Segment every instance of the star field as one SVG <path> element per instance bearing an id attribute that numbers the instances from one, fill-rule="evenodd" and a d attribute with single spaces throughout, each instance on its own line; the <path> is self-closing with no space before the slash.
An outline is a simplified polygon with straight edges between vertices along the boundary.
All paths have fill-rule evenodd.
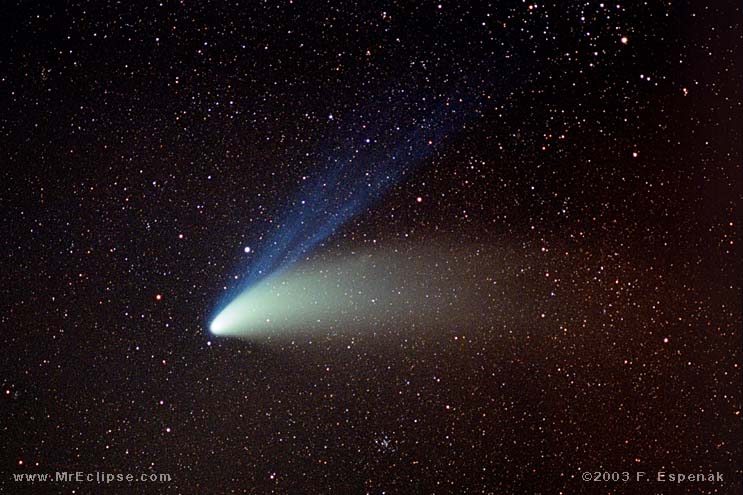
<path id="1" fill-rule="evenodd" d="M 115 2 L 13 2 L 0 15 L 0 191 L 4 282 L 0 287 L 2 493 L 340 493 L 399 494 L 741 493 L 742 430 L 740 208 L 743 192 L 743 116 L 740 6 L 722 2 L 322 2 Z M 295 325 L 295 333 L 243 339 L 210 334 L 210 319 L 239 291 L 289 264 L 308 271 L 314 285 L 301 304 L 350 301 L 342 315 Z M 167 483 L 35 483 L 14 480 L 14 473 L 170 473 Z M 656 473 L 722 473 L 725 481 L 671 483 L 657 480 Z M 631 473 L 631 481 L 583 481 L 585 473 Z M 357 260 L 371 252 L 371 265 L 354 271 L 335 259 Z M 375 294 L 385 276 L 394 284 L 381 297 Z"/>

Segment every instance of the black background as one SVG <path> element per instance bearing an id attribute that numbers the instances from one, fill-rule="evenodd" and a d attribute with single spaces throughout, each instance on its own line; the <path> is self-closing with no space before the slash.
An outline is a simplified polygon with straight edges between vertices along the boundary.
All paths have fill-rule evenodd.
<path id="1" fill-rule="evenodd" d="M 438 2 L 294 2 L 25 2 L 4 6 L 0 19 L 0 181 L 2 208 L 2 379 L 3 492 L 102 493 L 96 485 L 31 486 L 12 482 L 11 473 L 67 470 L 171 473 L 175 481 L 160 485 L 111 485 L 103 490 L 126 493 L 650 493 L 644 485 L 581 482 L 582 471 L 724 472 L 725 484 L 650 485 L 662 493 L 740 493 L 741 321 L 739 209 L 741 198 L 741 30 L 739 5 L 725 4 L 564 2 L 555 4 Z M 420 335 L 403 328 L 378 328 L 394 338 L 319 336 L 278 343 L 215 339 L 206 329 L 210 313 L 236 268 L 245 263 L 241 248 L 282 220 L 282 207 L 336 141 L 355 134 L 395 90 L 414 87 L 433 98 L 446 98 L 451 81 L 477 80 L 477 112 L 401 183 L 330 238 L 323 248 L 341 250 L 404 239 L 424 242 L 448 236 L 505 249 L 514 286 L 523 288 L 523 306 L 475 327 Z M 558 275 L 559 308 L 539 286 L 549 270 Z M 465 265 L 473 261 L 454 249 L 452 259 Z"/>

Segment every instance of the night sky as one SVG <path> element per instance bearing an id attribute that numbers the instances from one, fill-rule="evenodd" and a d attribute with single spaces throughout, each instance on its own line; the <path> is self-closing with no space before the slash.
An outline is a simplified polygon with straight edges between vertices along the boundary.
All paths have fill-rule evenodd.
<path id="1" fill-rule="evenodd" d="M 743 476 L 740 208 L 743 198 L 743 29 L 740 6 L 730 2 L 448 2 L 152 2 L 15 2 L 0 13 L 0 181 L 2 262 L 0 359 L 3 493 L 550 494 L 595 493 L 742 493 Z M 306 305 L 341 292 L 353 303 L 324 320 L 297 316 L 292 329 L 245 338 L 210 333 L 210 322 L 233 297 L 271 274 L 296 268 L 317 279 Z M 12 474 L 57 472 L 170 473 L 168 483 L 61 483 L 40 485 L 13 481 Z M 725 481 L 672 484 L 655 481 L 657 473 L 722 473 Z M 630 482 L 582 481 L 583 472 L 629 472 Z M 365 256 L 375 260 L 359 271 L 345 269 Z M 376 289 L 386 294 L 379 311 L 368 294 Z M 653 481 L 634 481 L 641 470 Z"/>

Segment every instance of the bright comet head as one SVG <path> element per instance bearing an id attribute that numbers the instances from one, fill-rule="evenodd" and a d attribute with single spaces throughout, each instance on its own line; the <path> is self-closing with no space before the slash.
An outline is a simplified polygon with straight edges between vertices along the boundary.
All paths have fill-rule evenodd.
<path id="1" fill-rule="evenodd" d="M 211 323 L 209 328 L 212 334 L 218 335 L 222 329 L 223 327 L 223 322 L 221 318 L 220 319 L 221 314 L 221 312 Z"/>
<path id="2" fill-rule="evenodd" d="M 208 328 L 213 335 L 230 336 L 245 335 L 251 333 L 257 333 L 269 322 L 276 305 L 276 296 L 270 287 L 266 287 L 265 282 L 244 291 L 223 308 L 211 322 Z M 278 298 L 278 306 L 288 305 L 287 301 Z M 257 308 L 261 308 L 260 313 Z"/>
<path id="3" fill-rule="evenodd" d="M 245 294 L 234 300 L 221 311 L 211 322 L 209 328 L 212 334 L 217 335 L 226 335 L 235 333 L 245 323 L 243 320 L 248 311 L 245 305 L 246 301 Z"/>

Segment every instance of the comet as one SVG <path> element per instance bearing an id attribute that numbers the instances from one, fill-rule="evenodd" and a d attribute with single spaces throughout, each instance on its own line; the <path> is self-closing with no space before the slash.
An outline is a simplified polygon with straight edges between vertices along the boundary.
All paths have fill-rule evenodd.
<path id="1" fill-rule="evenodd" d="M 302 177 L 299 189 L 268 231 L 263 233 L 243 251 L 253 257 L 247 272 L 234 277 L 242 282 L 224 294 L 208 327 L 214 335 L 228 335 L 247 331 L 258 334 L 300 325 L 354 324 L 353 312 L 370 310 L 373 306 L 377 311 L 404 310 L 398 305 L 390 305 L 391 293 L 385 291 L 384 286 L 371 285 L 368 278 L 330 277 L 327 271 L 347 270 L 354 271 L 355 265 L 347 263 L 323 268 L 311 264 L 296 268 L 297 262 L 304 261 L 343 225 L 368 208 L 389 190 L 428 160 L 453 135 L 457 134 L 475 114 L 482 100 L 460 98 L 458 94 L 473 94 L 472 88 L 450 92 L 448 96 L 426 94 L 416 87 L 407 92 L 398 88 L 365 109 L 346 116 L 333 116 L 332 125 L 340 126 L 335 140 L 326 144 L 327 151 L 312 173 Z M 360 271 L 357 275 L 371 277 L 372 273 Z"/>

